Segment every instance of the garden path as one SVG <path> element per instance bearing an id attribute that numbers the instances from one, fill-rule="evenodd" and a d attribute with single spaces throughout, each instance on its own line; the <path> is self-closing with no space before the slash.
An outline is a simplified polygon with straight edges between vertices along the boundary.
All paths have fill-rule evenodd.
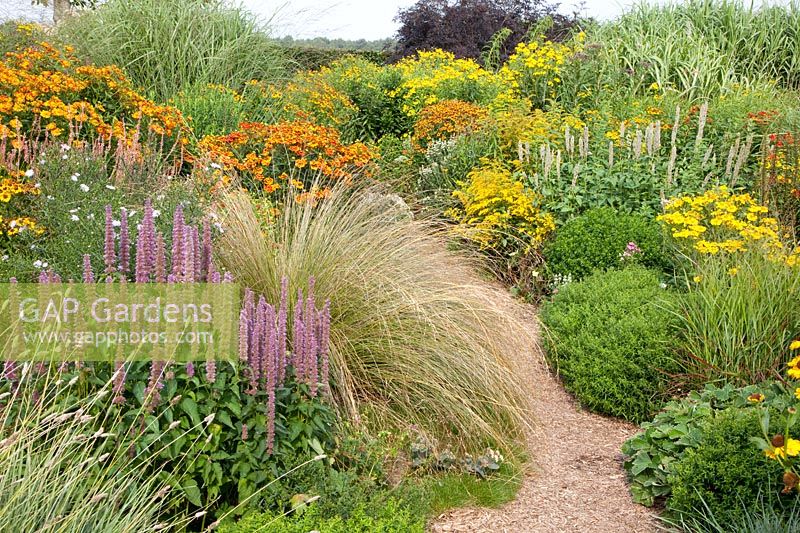
<path id="1" fill-rule="evenodd" d="M 539 349 L 526 354 L 521 354 L 517 364 L 530 389 L 533 400 L 533 425 L 528 439 L 533 463 L 515 500 L 497 509 L 471 508 L 453 510 L 437 518 L 430 528 L 433 533 L 489 532 L 498 533 L 557 532 L 640 533 L 657 530 L 657 522 L 652 511 L 631 501 L 619 452 L 621 444 L 638 430 L 631 424 L 590 413 L 582 409 L 566 391 L 548 367 Z"/>

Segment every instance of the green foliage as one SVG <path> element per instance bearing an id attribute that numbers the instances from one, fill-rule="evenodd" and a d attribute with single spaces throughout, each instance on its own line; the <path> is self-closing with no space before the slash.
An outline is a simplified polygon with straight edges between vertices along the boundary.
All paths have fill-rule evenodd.
<path id="1" fill-rule="evenodd" d="M 297 45 L 290 46 L 283 45 L 287 52 L 294 61 L 298 70 L 316 70 L 329 65 L 347 56 L 351 56 L 379 65 L 386 64 L 391 54 L 388 52 L 380 50 L 364 50 L 323 48 Z"/>
<path id="2" fill-rule="evenodd" d="M 635 421 L 645 420 L 659 409 L 665 396 L 669 373 L 675 368 L 670 348 L 672 319 L 663 306 L 673 295 L 659 287 L 659 274 L 638 266 L 633 266 L 623 270 L 592 274 L 581 282 L 567 284 L 542 308 L 541 319 L 547 330 L 547 355 L 562 378 L 566 388 L 591 410 Z"/>
<path id="3" fill-rule="evenodd" d="M 239 90 L 251 79 L 272 80 L 285 77 L 287 62 L 284 51 L 272 41 L 260 22 L 248 12 L 217 0 L 110 0 L 97 9 L 66 20 L 59 27 L 59 35 L 76 46 L 77 50 L 99 65 L 114 64 L 123 68 L 135 85 L 146 89 L 150 96 L 163 101 L 196 84 L 220 84 Z"/>
<path id="4" fill-rule="evenodd" d="M 761 393 L 765 395 L 762 405 L 781 411 L 786 407 L 786 391 L 777 385 L 752 385 L 742 388 L 737 388 L 729 383 L 720 388 L 710 384 L 700 391 L 692 391 L 684 398 L 667 403 L 651 422 L 642 423 L 641 432 L 624 443 L 621 451 L 627 456 L 624 466 L 629 475 L 632 496 L 637 503 L 650 506 L 671 493 L 669 478 L 676 462 L 680 460 L 689 449 L 698 447 L 703 441 L 705 423 L 720 411 L 730 408 L 743 409 L 753 408 L 757 404 L 747 398 L 752 394 Z"/>
<path id="5" fill-rule="evenodd" d="M 694 269 L 700 283 L 688 281 L 689 291 L 676 301 L 675 313 L 679 327 L 677 346 L 689 379 L 695 381 L 728 380 L 742 384 L 758 382 L 775 376 L 789 357 L 785 349 L 791 340 L 800 336 L 800 308 L 797 304 L 797 295 L 800 291 L 800 266 L 790 267 L 781 262 L 767 258 L 761 249 L 731 255 L 723 254 L 702 257 Z"/>
<path id="6" fill-rule="evenodd" d="M 129 362 L 127 368 L 124 403 L 112 403 L 112 393 L 94 403 L 90 415 L 96 416 L 98 424 L 119 437 L 113 447 L 130 453 L 136 460 L 133 465 L 144 478 L 153 478 L 172 489 L 169 504 L 162 510 L 167 513 L 194 512 L 201 507 L 213 512 L 242 509 L 261 503 L 267 489 L 285 473 L 332 447 L 332 434 L 335 418 L 331 409 L 320 399 L 311 397 L 306 386 L 290 382 L 276 390 L 275 447 L 271 455 L 267 449 L 267 392 L 260 390 L 249 392 L 251 382 L 233 362 L 218 363 L 214 382 L 207 380 L 208 367 L 191 369 L 188 365 L 173 365 L 164 372 L 158 405 L 152 408 L 152 397 L 147 391 L 152 364 L 144 362 Z M 112 364 L 97 363 L 62 373 L 61 380 L 75 379 L 75 389 L 91 398 L 110 380 L 114 369 Z M 46 383 L 34 382 L 29 391 L 42 390 Z M 6 416 L 17 416 L 19 412 L 9 411 Z M 4 391 L 13 385 L 5 382 Z"/>
<path id="7" fill-rule="evenodd" d="M 800 502 L 796 501 L 786 503 L 778 502 L 765 502 L 763 497 L 757 497 L 754 501 L 750 500 L 739 506 L 740 513 L 732 517 L 730 512 L 712 513 L 703 501 L 703 509 L 697 511 L 691 515 L 675 519 L 663 518 L 665 523 L 685 531 L 690 531 L 696 533 L 793 533 L 800 530 Z"/>
<path id="8" fill-rule="evenodd" d="M 362 506 L 357 507 L 349 517 L 334 516 L 325 518 L 314 503 L 306 509 L 285 516 L 268 513 L 256 513 L 248 515 L 236 523 L 225 523 L 219 529 L 219 533 L 249 533 L 253 532 L 296 533 L 306 533 L 310 531 L 318 531 L 322 533 L 370 533 L 378 531 L 386 533 L 424 533 L 424 519 L 413 514 L 409 509 L 403 507 L 398 501 L 389 499 L 382 508 L 371 511 Z"/>
<path id="9" fill-rule="evenodd" d="M 777 462 L 769 460 L 751 441 L 751 437 L 760 432 L 759 413 L 753 409 L 727 409 L 708 419 L 703 427 L 703 440 L 698 446 L 686 451 L 682 458 L 673 465 L 669 481 L 672 487 L 672 495 L 668 502 L 668 509 L 680 515 L 689 515 L 707 510 L 716 517 L 728 516 L 737 518 L 742 516 L 741 507 L 758 501 L 760 495 L 768 505 L 774 505 L 782 498 L 788 501 L 795 496 L 780 497 L 777 483 L 782 473 L 782 468 Z"/>
<path id="10" fill-rule="evenodd" d="M 658 223 L 642 216 L 620 213 L 610 208 L 595 208 L 582 215 L 570 220 L 556 232 L 555 237 L 545 245 L 543 252 L 549 272 L 563 276 L 571 276 L 573 280 L 579 280 L 596 270 L 606 270 L 620 268 L 631 261 L 661 271 L 669 271 L 670 261 L 666 253 L 663 233 Z M 634 242 L 641 252 L 633 253 L 629 259 L 621 257 L 629 242 Z"/>
<path id="11" fill-rule="evenodd" d="M 35 173 L 29 180 L 40 184 L 40 194 L 32 198 L 25 214 L 37 220 L 45 232 L 39 235 L 24 231 L 8 241 L 7 248 L 0 252 L 0 280 L 5 281 L 14 275 L 20 283 L 36 281 L 40 270 L 49 268 L 59 273 L 65 279 L 81 280 L 82 266 L 82 254 L 88 253 L 97 264 L 103 254 L 105 205 L 111 205 L 116 214 L 121 207 L 127 207 L 132 226 L 141 220 L 143 202 L 148 198 L 152 198 L 154 208 L 163 213 L 171 213 L 179 202 L 184 204 L 189 216 L 199 215 L 198 199 L 191 185 L 168 179 L 174 172 L 159 154 L 142 158 L 133 152 L 121 157 L 126 152 L 99 145 L 71 149 L 67 144 L 52 143 L 35 144 L 36 156 Z M 171 219 L 167 214 L 155 219 L 160 230 L 167 232 Z"/>

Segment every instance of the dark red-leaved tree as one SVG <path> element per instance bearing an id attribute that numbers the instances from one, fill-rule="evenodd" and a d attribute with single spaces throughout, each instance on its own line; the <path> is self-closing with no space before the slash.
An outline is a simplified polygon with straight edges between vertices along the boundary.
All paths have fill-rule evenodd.
<path id="1" fill-rule="evenodd" d="M 544 0 L 419 0 L 415 5 L 399 11 L 394 20 L 400 23 L 395 52 L 395 59 L 414 54 L 418 50 L 427 50 L 438 48 L 449 51 L 461 58 L 480 58 L 493 36 L 505 27 L 511 32 L 500 49 L 500 57 L 505 58 L 521 40 L 547 16 L 553 21 L 545 33 L 549 39 L 558 40 L 569 33 L 569 28 L 577 22 L 577 15 L 563 15 L 557 11 L 558 5 Z"/>

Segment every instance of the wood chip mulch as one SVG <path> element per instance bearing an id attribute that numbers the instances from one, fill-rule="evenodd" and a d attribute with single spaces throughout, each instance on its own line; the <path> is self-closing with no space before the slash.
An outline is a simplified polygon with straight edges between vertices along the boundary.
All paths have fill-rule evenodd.
<path id="1" fill-rule="evenodd" d="M 630 497 L 620 451 L 621 443 L 637 432 L 637 427 L 624 422 L 590 413 L 582 409 L 565 390 L 546 364 L 538 348 L 520 356 L 519 370 L 531 386 L 533 426 L 528 440 L 533 463 L 515 500 L 497 509 L 466 508 L 450 511 L 434 520 L 430 526 L 431 532 L 490 532 L 501 533 L 534 532 L 559 532 L 640 533 L 660 530 L 652 511 L 633 502 Z"/>

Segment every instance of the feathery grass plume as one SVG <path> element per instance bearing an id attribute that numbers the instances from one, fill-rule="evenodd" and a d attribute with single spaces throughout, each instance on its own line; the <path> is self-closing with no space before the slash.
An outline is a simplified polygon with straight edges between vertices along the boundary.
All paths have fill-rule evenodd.
<path id="1" fill-rule="evenodd" d="M 518 319 L 518 310 L 509 296 L 499 289 L 490 288 L 476 273 L 477 258 L 448 252 L 445 233 L 430 221 L 412 220 L 407 213 L 375 190 L 349 190 L 336 186 L 329 197 L 315 205 L 288 202 L 281 218 L 263 232 L 249 197 L 245 192 L 229 192 L 222 203 L 226 206 L 222 235 L 216 249 L 220 262 L 244 285 L 274 301 L 290 290 L 298 290 L 313 276 L 316 298 L 330 301 L 329 341 L 331 396 L 340 413 L 358 421 L 361 408 L 368 403 L 374 414 L 374 424 L 407 427 L 410 423 L 454 446 L 469 450 L 486 445 L 487 440 L 507 449 L 515 447 L 528 417 L 528 400 L 511 360 L 534 348 L 533 332 Z M 302 298 L 294 302 L 293 358 L 297 361 L 302 329 Z M 280 287 L 283 276 L 288 276 L 290 288 Z M 299 374 L 306 371 L 305 366 L 295 366 Z"/>

